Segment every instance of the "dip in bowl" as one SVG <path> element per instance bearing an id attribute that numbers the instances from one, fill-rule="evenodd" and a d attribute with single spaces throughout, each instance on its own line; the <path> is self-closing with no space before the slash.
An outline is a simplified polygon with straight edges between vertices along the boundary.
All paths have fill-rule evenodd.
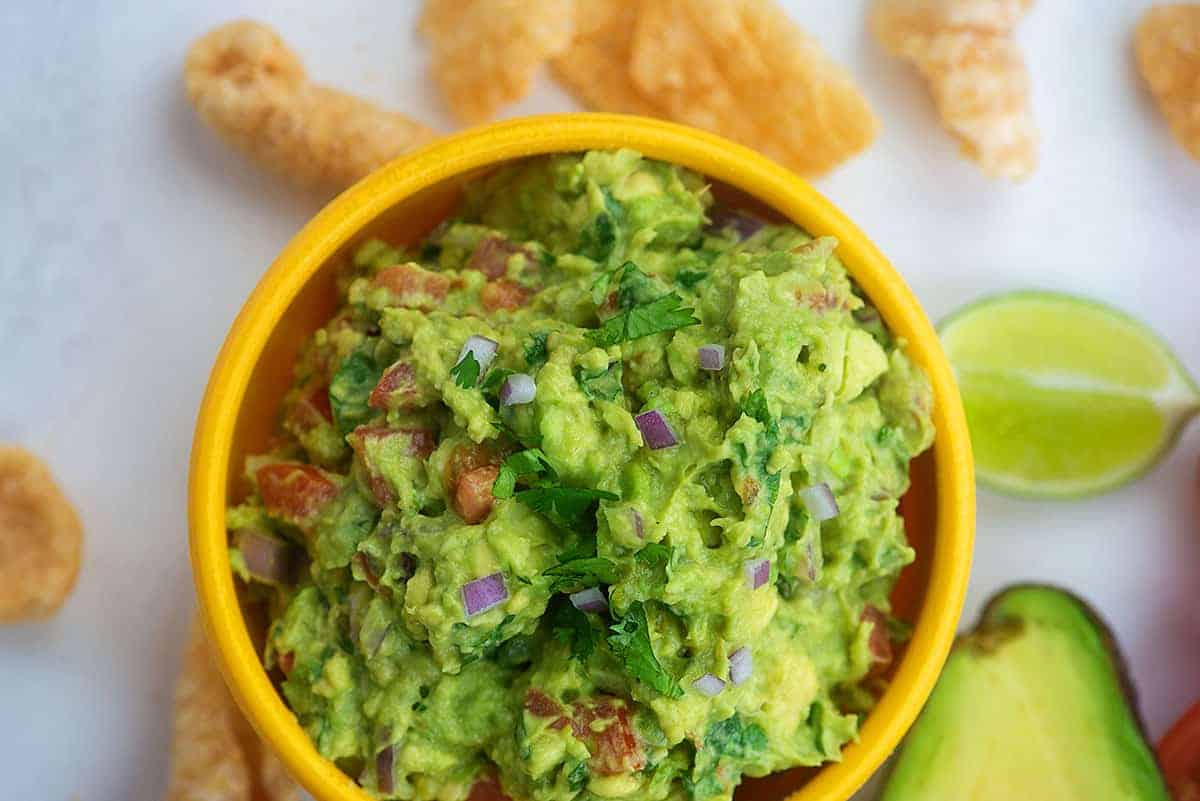
<path id="1" fill-rule="evenodd" d="M 894 746 L 922 704 L 950 644 L 965 586 L 972 522 L 970 459 L 959 402 L 935 337 L 905 287 L 855 229 L 797 178 L 728 142 L 675 126 L 622 117 L 575 115 L 506 123 L 451 139 L 384 169 L 333 202 L 289 247 L 248 302 L 218 361 L 197 431 L 192 480 L 192 551 L 205 615 L 236 697 L 298 778 L 320 798 L 461 798 L 499 782 L 513 798 L 728 798 L 743 776 L 771 776 L 741 791 L 750 796 L 801 788 L 799 798 L 846 798 Z"/>

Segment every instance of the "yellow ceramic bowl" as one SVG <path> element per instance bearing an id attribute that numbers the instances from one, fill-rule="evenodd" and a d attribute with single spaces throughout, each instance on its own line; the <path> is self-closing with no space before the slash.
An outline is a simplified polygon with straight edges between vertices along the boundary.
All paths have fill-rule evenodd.
<path id="1" fill-rule="evenodd" d="M 832 204 L 794 174 L 750 150 L 705 132 L 649 119 L 601 114 L 566 114 L 505 122 L 452 136 L 389 164 L 335 199 L 291 241 L 265 275 L 237 317 L 216 362 L 199 415 L 192 452 L 189 504 L 191 558 L 204 619 L 231 691 L 253 725 L 281 757 L 291 772 L 319 801 L 368 801 L 369 796 L 316 750 L 271 683 L 254 644 L 256 633 L 239 604 L 228 560 L 225 508 L 243 494 L 242 457 L 265 448 L 300 345 L 335 309 L 334 275 L 352 248 L 372 234 L 413 242 L 448 214 L 464 181 L 514 159 L 551 153 L 629 147 L 649 157 L 683 165 L 711 178 L 719 191 L 738 195 L 795 222 L 814 235 L 835 236 L 846 267 L 933 382 L 937 436 L 933 452 L 913 462 L 913 486 L 901 506 L 918 560 L 902 576 L 893 600 L 899 613 L 915 623 L 914 633 L 894 672 L 890 686 L 862 726 L 859 740 L 845 749 L 841 762 L 813 770 L 797 770 L 747 782 L 738 794 L 744 799 L 791 797 L 791 801 L 845 801 L 898 745 L 931 691 L 954 636 L 968 578 L 974 523 L 973 467 L 965 419 L 951 371 L 933 329 L 912 294 L 882 254 Z"/>

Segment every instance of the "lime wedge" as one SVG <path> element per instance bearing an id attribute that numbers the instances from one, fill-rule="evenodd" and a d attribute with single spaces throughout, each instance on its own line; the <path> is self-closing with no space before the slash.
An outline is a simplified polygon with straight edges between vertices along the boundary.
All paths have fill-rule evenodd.
<path id="1" fill-rule="evenodd" d="M 1068 498 L 1102 492 L 1130 481 L 1152 466 L 1173 442 L 1184 423 L 1200 410 L 1200 391 L 1167 346 L 1147 326 L 1104 304 L 1064 294 L 1031 291 L 1010 293 L 986 299 L 960 310 L 941 325 L 941 338 L 957 377 L 967 415 L 980 483 L 998 491 L 1027 497 Z"/>

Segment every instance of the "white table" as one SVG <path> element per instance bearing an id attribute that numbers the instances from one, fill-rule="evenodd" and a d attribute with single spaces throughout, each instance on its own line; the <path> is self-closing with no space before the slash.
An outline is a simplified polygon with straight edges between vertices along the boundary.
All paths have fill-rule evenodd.
<path id="1" fill-rule="evenodd" d="M 7 732 L 0 741 L 0 798 L 57 800 L 158 799 L 165 779 L 170 695 L 193 596 L 185 551 L 185 477 L 193 420 L 211 361 L 239 305 L 272 257 L 324 200 L 258 172 L 198 125 L 180 92 L 180 63 L 188 42 L 215 23 L 243 14 L 275 23 L 321 79 L 379 99 L 449 130 L 452 123 L 423 75 L 425 53 L 413 30 L 416 2 L 305 3 L 18 1 L 1 13 L 0 176 L 0 439 L 24 443 L 48 459 L 87 521 L 87 554 L 77 590 L 61 615 L 49 623 L 0 629 L 0 704 Z M 1044 3 L 1024 22 L 1020 36 L 1034 75 L 1043 164 L 1033 180 L 1016 187 L 990 182 L 962 158 L 939 128 L 920 79 L 877 49 L 863 27 L 860 2 L 792 0 L 791 9 L 858 78 L 885 126 L 873 149 L 817 184 L 895 260 L 934 319 L 986 292 L 1029 286 L 1085 291 L 1154 324 L 1195 372 L 1200 370 L 1200 167 L 1172 142 L 1132 70 L 1128 36 L 1144 2 L 1104 0 Z M 1017 579 L 1051 580 L 1084 593 L 1105 613 L 1129 656 L 1152 734 L 1158 735 L 1200 691 L 1200 510 L 1195 473 L 1200 434 L 1197 424 L 1164 463 L 1139 483 L 1099 499 L 1060 505 L 1014 501 L 980 493 L 978 547 L 966 618 L 997 588 Z M 561 91 L 544 81 L 510 115 L 575 107 Z"/>

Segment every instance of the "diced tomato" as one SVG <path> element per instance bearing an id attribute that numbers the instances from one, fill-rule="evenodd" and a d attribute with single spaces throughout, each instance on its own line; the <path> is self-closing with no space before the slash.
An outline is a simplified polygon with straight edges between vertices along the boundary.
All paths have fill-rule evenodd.
<path id="1" fill-rule="evenodd" d="M 524 707 L 532 716 L 543 718 L 554 718 L 562 715 L 563 707 L 556 701 L 538 689 L 530 688 L 526 693 Z"/>
<path id="2" fill-rule="evenodd" d="M 495 500 L 492 491 L 492 486 L 499 473 L 499 465 L 485 465 L 468 471 L 460 475 L 455 485 L 454 502 L 455 509 L 465 522 L 472 524 L 478 523 L 487 517 L 491 510 Z"/>
<path id="3" fill-rule="evenodd" d="M 822 312 L 836 308 L 844 308 L 845 302 L 832 290 L 823 289 L 812 292 L 808 292 L 803 289 L 797 289 L 795 295 L 797 302 L 810 308 L 817 312 Z"/>
<path id="4" fill-rule="evenodd" d="M 1167 733 L 1158 746 L 1158 755 L 1168 787 L 1175 801 L 1200 801 L 1200 701 L 1197 701 Z"/>
<path id="5" fill-rule="evenodd" d="M 333 419 L 329 396 L 328 385 L 323 382 L 317 382 L 305 390 L 295 402 L 291 412 L 291 418 L 301 430 L 308 430 L 323 424 L 331 423 Z"/>
<path id="6" fill-rule="evenodd" d="M 471 443 L 458 446 L 454 449 L 446 463 L 443 476 L 448 491 L 452 491 L 460 475 L 468 471 L 490 464 L 500 464 L 503 458 L 486 445 Z"/>
<path id="7" fill-rule="evenodd" d="M 639 770 L 645 766 L 646 760 L 642 747 L 631 726 L 628 708 L 622 699 L 602 697 L 595 700 L 575 703 L 571 724 L 574 737 L 586 744 L 591 754 L 588 765 L 597 773 L 611 775 Z M 594 726 L 594 722 L 601 722 L 602 726 Z"/>
<path id="8" fill-rule="evenodd" d="M 500 278 L 506 274 L 508 260 L 513 256 L 519 254 L 524 254 L 527 260 L 532 262 L 534 258 L 533 254 L 521 245 L 509 241 L 498 235 L 490 234 L 480 241 L 473 252 L 466 265 L 466 269 L 477 270 L 485 274 L 490 279 Z"/>
<path id="9" fill-rule="evenodd" d="M 373 279 L 373 285 L 387 289 L 394 304 L 405 307 L 428 310 L 440 304 L 445 298 L 450 286 L 450 279 L 445 276 L 425 269 L 415 264 L 407 263 L 385 268 L 379 271 Z"/>
<path id="10" fill-rule="evenodd" d="M 480 299 L 484 309 L 490 312 L 501 309 L 512 310 L 519 308 L 525 304 L 532 295 L 532 291 L 505 278 L 487 283 L 481 291 Z"/>
<path id="11" fill-rule="evenodd" d="M 329 502 L 336 498 L 340 488 L 329 476 L 319 469 L 310 465 L 290 463 L 276 463 L 260 467 L 255 474 L 260 494 L 268 514 L 302 527 L 312 521 Z"/>
<path id="12" fill-rule="evenodd" d="M 429 455 L 436 446 L 436 433 L 427 428 L 411 427 L 391 428 L 384 426 L 360 426 L 348 437 L 351 446 L 362 463 L 367 475 L 368 484 L 377 503 L 386 507 L 395 501 L 395 496 L 390 485 L 367 454 L 366 442 L 399 437 L 406 441 L 404 452 L 409 455 L 423 458 Z"/>
<path id="13" fill-rule="evenodd" d="M 749 506 L 753 505 L 757 499 L 760 489 L 760 485 L 758 481 L 752 478 L 746 478 L 737 488 L 737 492 L 743 501 L 744 505 Z"/>
<path id="14" fill-rule="evenodd" d="M 489 774 L 476 780 L 470 791 L 466 801 L 512 801 L 503 791 L 497 779 L 494 775 Z"/>
<path id="15" fill-rule="evenodd" d="M 293 651 L 288 651 L 279 654 L 277 661 L 280 668 L 285 675 L 290 674 L 294 667 L 295 659 L 295 655 Z"/>
<path id="16" fill-rule="evenodd" d="M 415 368 L 410 362 L 399 361 L 386 369 L 368 399 L 368 405 L 373 408 L 382 410 L 419 408 L 431 402 L 435 398 L 432 387 L 423 386 L 416 376 Z"/>
<path id="17" fill-rule="evenodd" d="M 869 675 L 876 676 L 886 672 L 893 659 L 893 651 L 890 636 L 888 632 L 886 615 L 873 606 L 869 605 L 864 608 L 860 619 L 872 626 L 868 642 L 868 646 L 872 661 L 872 666 Z"/>

